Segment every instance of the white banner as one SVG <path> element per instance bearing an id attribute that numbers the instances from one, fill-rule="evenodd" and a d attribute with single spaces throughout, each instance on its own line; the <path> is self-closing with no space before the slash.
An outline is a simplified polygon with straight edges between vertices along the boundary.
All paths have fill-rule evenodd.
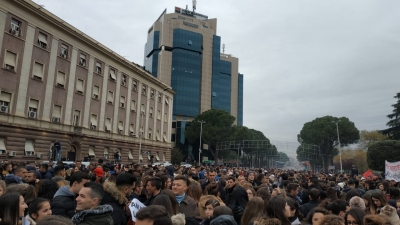
<path id="1" fill-rule="evenodd" d="M 391 163 L 385 160 L 385 179 L 390 181 L 391 180 L 395 180 L 396 182 L 400 182 L 400 161 Z"/>
<path id="2" fill-rule="evenodd" d="M 136 221 L 136 213 L 142 208 L 147 207 L 137 199 L 135 199 L 137 198 L 133 199 L 129 205 L 130 210 L 131 210 L 132 219 L 135 223 Z"/>

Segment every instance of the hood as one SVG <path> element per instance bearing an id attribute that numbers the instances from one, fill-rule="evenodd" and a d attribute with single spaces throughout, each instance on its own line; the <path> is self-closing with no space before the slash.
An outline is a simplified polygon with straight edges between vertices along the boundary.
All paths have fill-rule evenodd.
<path id="1" fill-rule="evenodd" d="M 59 190 L 55 193 L 54 198 L 58 196 L 71 196 L 75 197 L 75 194 L 70 191 L 68 186 L 61 186 L 63 187 L 59 188 Z"/>
<path id="2" fill-rule="evenodd" d="M 391 224 L 396 225 L 400 224 L 400 220 L 398 214 L 397 215 L 397 210 L 393 207 L 389 205 L 387 205 L 381 209 L 380 214 L 381 215 L 385 217 L 390 220 Z"/>
<path id="3" fill-rule="evenodd" d="M 185 215 L 181 213 L 179 213 L 177 214 L 172 216 L 171 219 L 173 225 L 184 225 L 186 224 Z"/>
<path id="4" fill-rule="evenodd" d="M 121 205 L 125 205 L 129 203 L 129 201 L 125 195 L 118 190 L 115 183 L 109 181 L 105 181 L 103 185 L 104 191 L 106 192 Z M 105 195 L 104 197 L 106 197 Z"/>
<path id="5" fill-rule="evenodd" d="M 75 223 L 78 224 L 82 222 L 86 216 L 94 215 L 98 215 L 107 213 L 111 213 L 113 210 L 113 208 L 109 205 L 101 205 L 97 207 L 97 208 L 89 210 L 85 210 L 78 212 L 73 216 L 71 220 Z"/>
<path id="6" fill-rule="evenodd" d="M 227 215 L 221 215 L 211 221 L 210 225 L 237 225 L 237 224 L 233 216 Z"/>

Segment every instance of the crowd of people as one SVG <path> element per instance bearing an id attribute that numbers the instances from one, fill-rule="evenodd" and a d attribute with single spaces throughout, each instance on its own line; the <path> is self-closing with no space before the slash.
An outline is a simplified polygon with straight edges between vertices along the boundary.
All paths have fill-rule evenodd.
<path id="1" fill-rule="evenodd" d="M 98 163 L 92 163 L 86 168 L 79 160 L 68 166 L 59 161 L 57 165 L 33 162 L 13 162 L 3 161 L 1 165 L 0 196 L 0 225 L 24 225 L 28 224 L 47 225 L 69 225 L 73 224 L 86 225 L 193 225 L 323 225 L 400 225 L 400 190 L 397 181 L 387 180 L 381 176 L 365 178 L 358 174 L 336 173 L 317 173 L 279 169 L 215 167 L 211 166 L 160 166 L 132 164 L 125 166 L 118 163 L 106 163 L 99 159 Z"/>

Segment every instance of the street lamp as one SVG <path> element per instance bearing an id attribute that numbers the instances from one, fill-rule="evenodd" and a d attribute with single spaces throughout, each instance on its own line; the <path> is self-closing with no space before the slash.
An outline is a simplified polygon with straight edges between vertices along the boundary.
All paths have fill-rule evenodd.
<path id="1" fill-rule="evenodd" d="M 338 123 L 341 121 L 339 120 L 333 123 L 337 124 L 336 125 L 337 130 L 338 142 L 338 147 L 340 159 L 340 169 L 341 173 L 343 172 L 342 165 L 342 153 L 340 147 L 340 140 L 339 136 Z"/>
<path id="2" fill-rule="evenodd" d="M 200 134 L 200 138 L 199 153 L 199 162 L 198 160 L 199 164 L 200 167 L 201 164 L 201 156 L 200 155 L 202 151 L 201 148 L 202 148 L 201 145 L 202 131 L 202 124 L 207 122 L 204 121 L 197 121 L 200 122 L 201 126 Z"/>

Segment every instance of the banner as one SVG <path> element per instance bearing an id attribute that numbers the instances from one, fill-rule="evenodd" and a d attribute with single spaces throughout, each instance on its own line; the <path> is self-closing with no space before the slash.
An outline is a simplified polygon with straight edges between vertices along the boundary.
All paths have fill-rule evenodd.
<path id="1" fill-rule="evenodd" d="M 372 179 L 374 176 L 374 174 L 368 169 L 363 175 L 363 177 L 367 179 L 372 180 Z"/>
<path id="2" fill-rule="evenodd" d="M 391 180 L 395 180 L 396 182 L 400 182 L 400 161 L 391 163 L 386 161 L 385 162 L 385 179 L 390 181 Z"/>
<path id="3" fill-rule="evenodd" d="M 135 199 L 137 198 L 133 199 L 129 205 L 129 208 L 131 212 L 132 217 L 132 221 L 136 222 L 136 213 L 142 208 L 147 207 L 137 199 Z"/>

